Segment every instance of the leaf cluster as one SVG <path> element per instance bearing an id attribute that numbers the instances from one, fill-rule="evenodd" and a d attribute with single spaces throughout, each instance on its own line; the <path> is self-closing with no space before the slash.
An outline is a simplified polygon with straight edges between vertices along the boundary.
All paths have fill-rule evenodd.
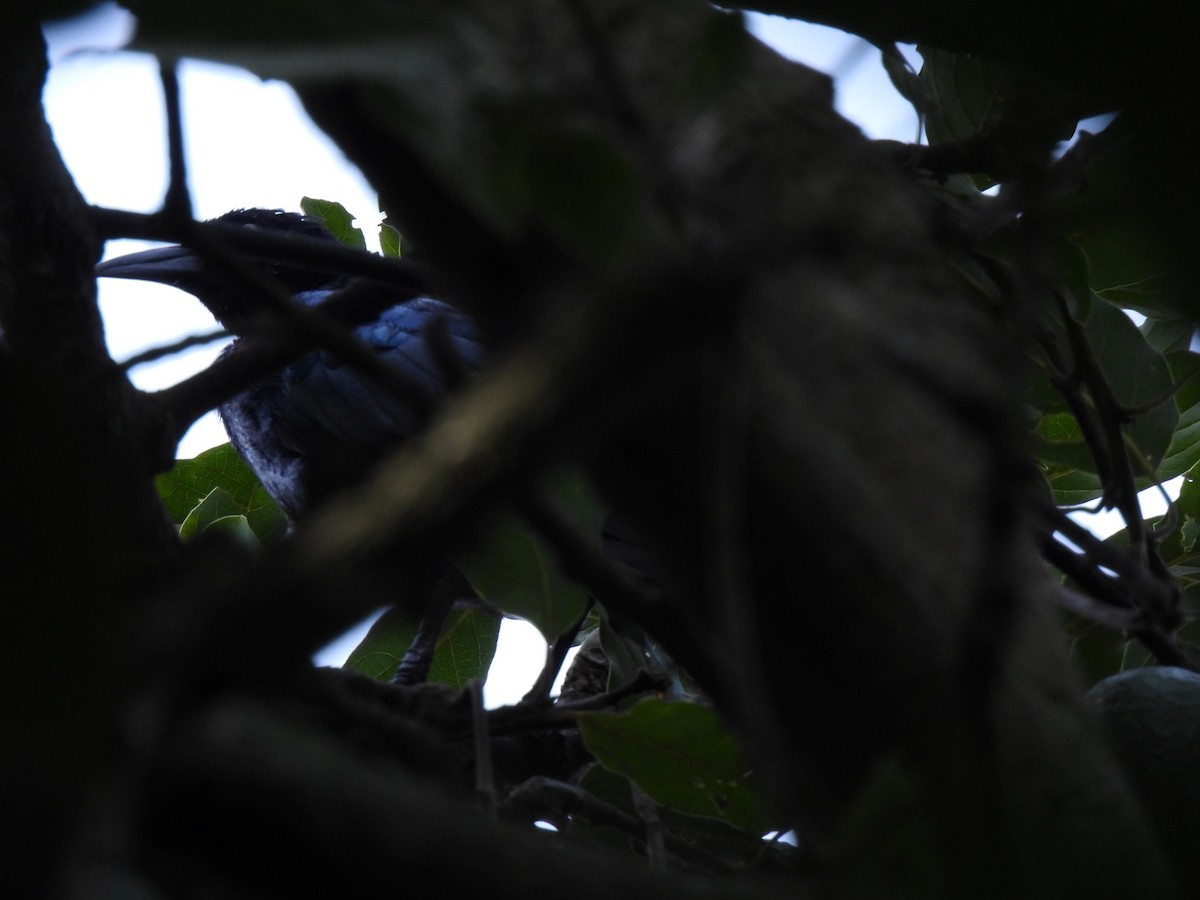
<path id="1" fill-rule="evenodd" d="M 1081 122 L 1060 112 L 1071 104 L 1017 65 L 926 48 L 922 77 L 934 102 L 925 119 L 931 155 L 948 146 L 989 146 L 965 172 L 973 182 L 948 202 L 976 209 L 1020 204 L 1020 216 L 990 229 L 975 250 L 982 295 L 1023 319 L 1017 325 L 1032 332 L 1027 406 L 1033 441 L 1031 455 L 1049 488 L 1041 517 L 1047 558 L 1071 591 L 1079 591 L 1096 604 L 1068 604 L 1071 632 L 1090 636 L 1074 643 L 1088 677 L 1094 680 L 1129 666 L 1156 662 L 1190 666 L 1198 661 L 1188 636 L 1195 608 L 1180 601 L 1186 587 L 1194 514 L 1187 497 L 1200 457 L 1195 428 L 1200 414 L 1191 380 L 1200 370 L 1200 357 L 1194 349 L 1196 306 L 1176 282 L 1174 261 L 1148 228 L 1134 195 L 1140 161 L 1124 113 Z M 1099 538 L 1062 522 L 1085 511 L 1110 513 L 1123 523 L 1098 553 Z M 1164 517 L 1144 521 L 1141 496 L 1146 490 L 1168 500 Z M 1184 493 L 1163 486 L 1182 477 Z"/>

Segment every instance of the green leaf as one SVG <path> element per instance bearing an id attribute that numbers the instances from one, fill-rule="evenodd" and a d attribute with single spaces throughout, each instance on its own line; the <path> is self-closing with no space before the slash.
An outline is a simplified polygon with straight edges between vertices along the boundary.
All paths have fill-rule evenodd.
<path id="1" fill-rule="evenodd" d="M 402 236 L 399 230 L 389 222 L 385 221 L 380 223 L 379 230 L 379 238 L 382 254 L 386 257 L 398 258 L 402 256 L 404 251 L 404 244 Z"/>
<path id="2" fill-rule="evenodd" d="M 609 662 L 609 673 L 608 686 L 609 690 L 616 690 L 633 681 L 641 671 L 648 668 L 648 662 L 645 650 L 638 642 L 627 638 L 613 628 L 606 614 L 602 610 L 599 627 L 600 644 Z"/>
<path id="3" fill-rule="evenodd" d="M 1128 638 L 1125 634 L 1082 620 L 1077 620 L 1067 629 L 1071 636 L 1071 657 L 1082 675 L 1086 685 L 1091 685 L 1109 676 L 1129 669 L 1140 668 L 1155 663 L 1152 654 L 1139 641 Z"/>
<path id="4" fill-rule="evenodd" d="M 648 697 L 623 713 L 578 713 L 580 732 L 589 751 L 607 768 L 634 781 L 657 803 L 682 813 L 717 818 L 743 830 L 760 835 L 771 829 L 771 823 L 754 775 L 738 743 L 724 727 L 712 708 L 695 703 L 669 702 Z"/>
<path id="5" fill-rule="evenodd" d="M 1060 505 L 1076 505 L 1090 502 L 1101 495 L 1101 486 L 1073 416 L 1064 412 L 1050 412 L 1040 417 L 1035 428 L 1035 454 L 1052 489 L 1054 502 Z M 1153 478 L 1139 477 L 1134 480 L 1139 488 L 1150 487 L 1156 480 L 1162 482 L 1195 471 L 1200 462 L 1200 378 L 1189 377 L 1200 362 L 1200 358 L 1189 352 L 1176 351 L 1165 356 L 1174 382 L 1188 378 L 1174 394 L 1174 404 L 1177 414 L 1173 433 Z"/>
<path id="6" fill-rule="evenodd" d="M 1178 512 L 1185 520 L 1200 521 L 1200 483 L 1198 483 L 1200 463 L 1184 475 L 1179 494 L 1175 504 Z"/>
<path id="7" fill-rule="evenodd" d="M 1126 653 L 1128 641 L 1119 633 L 1092 623 L 1080 622 L 1071 638 L 1070 655 L 1082 677 L 1086 686 L 1091 686 L 1104 678 L 1121 671 Z"/>
<path id="8" fill-rule="evenodd" d="M 1124 312 L 1106 303 L 1097 303 L 1085 329 L 1098 362 L 1105 375 L 1116 399 L 1123 407 L 1135 411 L 1126 432 L 1142 458 L 1133 460 L 1135 481 L 1140 489 L 1163 477 L 1161 464 L 1168 454 L 1180 417 L 1172 396 L 1173 382 L 1170 369 L 1163 355 L 1150 346 L 1142 333 Z"/>
<path id="9" fill-rule="evenodd" d="M 969 53 L 959 53 L 919 44 L 918 49 L 924 62 L 918 77 L 924 86 L 928 109 L 924 122 L 927 139 L 931 145 L 959 141 L 974 137 L 1002 116 L 1008 116 L 1010 121 L 1028 119 L 1032 108 L 1028 98 L 1035 92 L 1041 94 L 1054 89 L 1048 82 L 1039 82 L 1035 89 L 1029 82 L 1030 71 L 1013 64 Z M 1068 140 L 1075 131 L 1076 120 L 1069 118 L 1054 123 L 1058 140 Z M 983 190 L 995 183 L 989 172 L 973 173 L 973 181 Z M 1052 108 L 1053 102 L 1044 101 L 1039 105 L 1044 109 Z M 1010 126 L 1007 133 L 1014 134 Z"/>
<path id="10" fill-rule="evenodd" d="M 448 618 L 436 647 L 428 678 L 430 682 L 446 684 L 460 691 L 472 678 L 485 678 L 496 650 L 500 624 L 499 617 L 478 607 L 455 608 Z M 372 626 L 363 640 L 349 655 L 344 666 L 385 681 L 391 677 L 416 634 L 419 622 L 399 609 L 393 608 L 382 615 Z"/>
<path id="11" fill-rule="evenodd" d="M 1188 350 L 1192 337 L 1196 330 L 1196 322 L 1184 319 L 1162 319 L 1148 318 L 1139 326 L 1149 345 L 1162 354 Z"/>
<path id="12" fill-rule="evenodd" d="M 236 514 L 217 518 L 208 523 L 202 530 L 207 533 L 222 532 L 251 547 L 260 547 L 261 543 L 253 531 L 244 515 Z"/>
<path id="13" fill-rule="evenodd" d="M 1142 245 L 1138 239 L 1123 234 L 1118 227 L 1095 226 L 1086 233 L 1076 236 L 1088 257 L 1094 288 L 1098 296 L 1121 307 L 1135 310 L 1144 314 L 1168 317 L 1196 311 L 1181 303 L 1167 272 L 1166 266 L 1153 247 Z"/>
<path id="14" fill-rule="evenodd" d="M 670 658 L 660 646 L 643 633 L 636 638 L 627 637 L 614 627 L 605 610 L 599 606 L 598 623 L 600 645 L 609 663 L 608 689 L 614 691 L 628 685 L 642 672 L 647 672 L 664 681 L 659 695 L 668 699 L 692 699 L 698 696 L 698 689 Z"/>
<path id="15" fill-rule="evenodd" d="M 1200 362 L 1200 356 L 1187 351 L 1177 351 L 1166 355 L 1166 359 L 1176 383 L 1180 385 L 1174 395 L 1174 402 L 1179 414 L 1178 422 L 1158 473 L 1161 479 L 1166 480 L 1194 470 L 1200 462 L 1200 378 L 1194 377 Z"/>
<path id="16" fill-rule="evenodd" d="M 1119 405 L 1132 411 L 1132 421 L 1123 428 L 1130 441 L 1134 480 L 1140 489 L 1152 485 L 1156 480 L 1174 477 L 1189 468 L 1194 436 L 1176 433 L 1181 424 L 1180 410 L 1173 398 L 1174 378 L 1166 357 L 1152 347 L 1126 313 L 1106 302 L 1094 302 L 1083 329 L 1093 356 Z M 1055 502 L 1061 505 L 1083 504 L 1101 496 L 1102 488 L 1094 464 L 1074 417 L 1068 412 L 1054 411 L 1041 415 L 1035 429 L 1037 442 L 1035 453 L 1052 488 Z M 1070 346 L 1064 333 L 1059 340 L 1060 346 Z"/>
<path id="17" fill-rule="evenodd" d="M 1037 442 L 1035 453 L 1038 458 L 1055 470 L 1081 470 L 1087 472 L 1094 472 L 1094 462 L 1075 417 L 1067 412 L 1056 412 L 1045 415 L 1038 421 L 1035 431 Z"/>
<path id="18" fill-rule="evenodd" d="M 1193 470 L 1200 459 L 1200 407 L 1192 406 L 1181 415 L 1178 426 L 1158 471 L 1158 477 L 1164 481 Z"/>
<path id="19" fill-rule="evenodd" d="M 1136 310 L 1152 318 L 1194 321 L 1200 311 L 1191 293 L 1181 290 L 1169 275 L 1170 267 L 1162 242 L 1157 237 L 1158 223 L 1149 221 L 1144 213 L 1143 184 L 1144 175 L 1125 147 L 1100 158 L 1085 170 L 1087 190 L 1066 202 L 1062 214 L 1062 232 L 1079 246 L 1087 258 L 1091 288 L 1102 298 L 1123 308 Z"/>
<path id="20" fill-rule="evenodd" d="M 337 202 L 311 198 L 306 196 L 300 202 L 301 208 L 306 215 L 319 219 L 340 243 L 355 249 L 366 250 L 366 241 L 362 230 L 353 226 L 353 217 L 342 204 Z"/>
<path id="21" fill-rule="evenodd" d="M 713 817 L 688 815 L 673 809 L 659 806 L 658 815 L 669 837 L 687 845 L 700 860 L 706 858 L 717 871 L 728 871 L 730 866 L 745 870 L 756 869 L 763 870 L 795 863 L 795 849 L 787 844 L 766 841 L 759 833 L 743 831 Z M 578 786 L 598 801 L 637 819 L 638 813 L 633 802 L 630 780 L 598 764 L 590 764 L 578 780 Z M 593 822 L 578 814 L 572 814 L 567 831 L 574 838 L 592 844 L 645 857 L 640 835 L 632 835 L 600 822 Z M 684 856 L 685 862 L 695 861 Z"/>
<path id="22" fill-rule="evenodd" d="M 1086 333 L 1096 359 L 1108 382 L 1117 401 L 1127 408 L 1152 407 L 1136 414 L 1128 433 L 1153 470 L 1157 468 L 1167 450 L 1179 419 L 1179 412 L 1171 398 L 1173 383 L 1170 369 L 1164 356 L 1148 344 L 1143 334 L 1123 311 L 1107 303 L 1096 303 L 1085 326 Z"/>
<path id="23" fill-rule="evenodd" d="M 1200 474 L 1200 462 L 1182 475 L 1179 493 L 1172 504 L 1173 517 L 1163 517 L 1162 522 L 1173 522 L 1172 530 L 1162 537 L 1159 543 L 1159 552 L 1186 596 L 1195 584 L 1200 583 L 1200 558 L 1195 555 L 1197 537 L 1200 537 L 1200 486 L 1196 483 Z M 1161 522 L 1149 523 L 1158 531 L 1163 527 Z"/>
<path id="24" fill-rule="evenodd" d="M 505 613 L 530 620 L 550 642 L 579 617 L 587 601 L 587 592 L 562 572 L 553 552 L 534 532 L 515 517 L 508 516 L 494 524 L 480 543 L 470 550 L 454 553 L 454 561 L 477 593 Z"/>
<path id="25" fill-rule="evenodd" d="M 1010 67 L 1006 64 L 963 53 L 957 53 L 920 45 L 919 51 L 923 59 L 920 77 L 933 104 L 926 118 L 926 132 L 930 144 L 959 140 L 973 136 L 997 113 L 1001 106 L 1006 85 L 1010 78 Z"/>
<path id="26" fill-rule="evenodd" d="M 563 572 L 554 553 L 535 532 L 514 516 L 505 516 L 495 523 L 476 546 L 453 554 L 455 563 L 479 596 L 507 614 L 526 619 L 536 626 L 551 642 L 580 616 L 588 600 L 587 592 Z M 603 513 L 584 480 L 575 473 L 569 473 L 555 481 L 554 499 L 569 512 L 584 533 L 593 535 L 598 547 Z"/>
<path id="27" fill-rule="evenodd" d="M 254 545 L 260 544 L 247 519 L 231 495 L 220 487 L 214 487 L 207 496 L 188 513 L 179 529 L 181 539 L 187 541 L 210 529 L 214 529 L 226 531 L 240 538 L 248 538 L 248 542 Z"/>
<path id="28" fill-rule="evenodd" d="M 159 495 L 173 521 L 181 526 L 193 509 L 208 497 L 215 488 L 219 488 L 227 494 L 237 512 L 245 516 L 254 534 L 265 543 L 283 536 L 287 527 L 286 517 L 230 445 L 226 443 L 200 453 L 193 459 L 179 459 L 172 470 L 156 477 L 156 484 Z"/>
<path id="29" fill-rule="evenodd" d="M 1053 257 L 1056 286 L 1067 307 L 1067 312 L 1075 322 L 1087 322 L 1091 314 L 1094 296 L 1088 281 L 1087 260 L 1080 248 L 1068 240 L 1053 240 L 1050 247 Z M 1069 412 L 1070 408 L 1056 384 L 1052 365 L 1046 358 L 1034 357 L 1035 364 L 1030 373 L 1028 401 L 1034 409 L 1044 414 Z M 1010 278 L 1019 278 L 1019 268 L 1010 259 L 1019 258 L 1023 252 L 1018 244 L 1014 245 L 1014 235 L 1007 230 L 993 237 L 989 243 L 989 255 L 994 264 L 1001 266 Z M 1051 303 L 1042 313 L 1059 352 L 1069 358 L 1070 341 L 1061 321 L 1062 311 Z M 1049 433 L 1044 438 L 1054 443 L 1059 442 Z M 1046 425 L 1052 429 L 1056 427 L 1052 421 Z"/>
<path id="30" fill-rule="evenodd" d="M 1052 468 L 1044 471 L 1049 485 L 1054 503 L 1059 506 L 1078 506 L 1086 504 L 1099 498 L 1103 492 L 1098 476 L 1092 473 L 1079 471 L 1075 469 L 1058 470 Z"/>
<path id="31" fill-rule="evenodd" d="M 949 51 L 920 44 L 917 48 L 924 61 L 919 76 L 933 105 L 926 119 L 926 134 L 931 144 L 960 140 L 973 136 L 999 116 L 1013 109 L 1013 100 L 1031 89 L 1026 70 L 1023 83 L 1018 76 L 1019 69 L 1015 65 L 978 55 Z M 1058 124 L 1058 140 L 1067 140 L 1074 134 L 1075 120 L 1064 120 Z M 1055 90 L 1051 84 L 1042 81 L 1036 87 L 1044 91 Z M 1021 114 L 1024 109 L 1018 108 L 1015 113 Z"/>
<path id="32" fill-rule="evenodd" d="M 1180 610 L 1184 617 L 1194 621 L 1200 619 L 1200 557 L 1193 556 L 1185 560 L 1194 565 L 1177 567 L 1173 566 L 1169 570 L 1177 578 L 1181 593 Z M 1194 549 L 1198 530 L 1194 522 L 1190 524 L 1189 540 Z"/>
<path id="33" fill-rule="evenodd" d="M 1088 322 L 1092 314 L 1092 305 L 1096 298 L 1090 278 L 1090 271 L 1087 256 L 1076 242 L 1055 238 L 1052 243 L 1054 260 L 1062 292 L 1070 314 L 1078 322 Z M 1016 258 L 1020 258 L 1021 250 L 1015 249 Z"/>

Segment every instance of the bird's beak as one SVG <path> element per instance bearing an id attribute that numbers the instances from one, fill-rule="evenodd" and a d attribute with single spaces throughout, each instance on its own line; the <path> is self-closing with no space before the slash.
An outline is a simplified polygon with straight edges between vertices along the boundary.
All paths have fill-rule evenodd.
<path id="1" fill-rule="evenodd" d="M 186 289 L 192 285 L 197 275 L 204 271 L 201 258 L 189 249 L 177 245 L 150 249 L 113 258 L 100 263 L 95 268 L 95 276 L 152 281 Z"/>

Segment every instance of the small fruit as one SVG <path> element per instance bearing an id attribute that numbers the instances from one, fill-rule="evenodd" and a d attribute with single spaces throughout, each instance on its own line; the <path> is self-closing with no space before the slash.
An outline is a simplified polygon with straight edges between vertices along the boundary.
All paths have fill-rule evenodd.
<path id="1" fill-rule="evenodd" d="M 1200 878 L 1200 674 L 1174 667 L 1148 667 L 1130 670 L 1098 682 L 1086 696 L 1099 715 L 1116 756 L 1136 790 L 1164 848 L 1185 884 Z"/>

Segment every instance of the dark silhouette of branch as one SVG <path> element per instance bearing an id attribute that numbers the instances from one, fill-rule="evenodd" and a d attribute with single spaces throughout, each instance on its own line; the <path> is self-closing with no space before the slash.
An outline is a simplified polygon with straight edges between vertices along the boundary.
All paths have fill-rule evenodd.
<path id="1" fill-rule="evenodd" d="M 165 100 L 168 146 L 169 182 L 160 213 L 166 218 L 181 222 L 190 221 L 193 217 L 191 200 L 187 178 L 186 155 L 184 150 L 182 116 L 178 75 L 178 62 L 174 60 L 159 60 L 160 79 Z"/>

